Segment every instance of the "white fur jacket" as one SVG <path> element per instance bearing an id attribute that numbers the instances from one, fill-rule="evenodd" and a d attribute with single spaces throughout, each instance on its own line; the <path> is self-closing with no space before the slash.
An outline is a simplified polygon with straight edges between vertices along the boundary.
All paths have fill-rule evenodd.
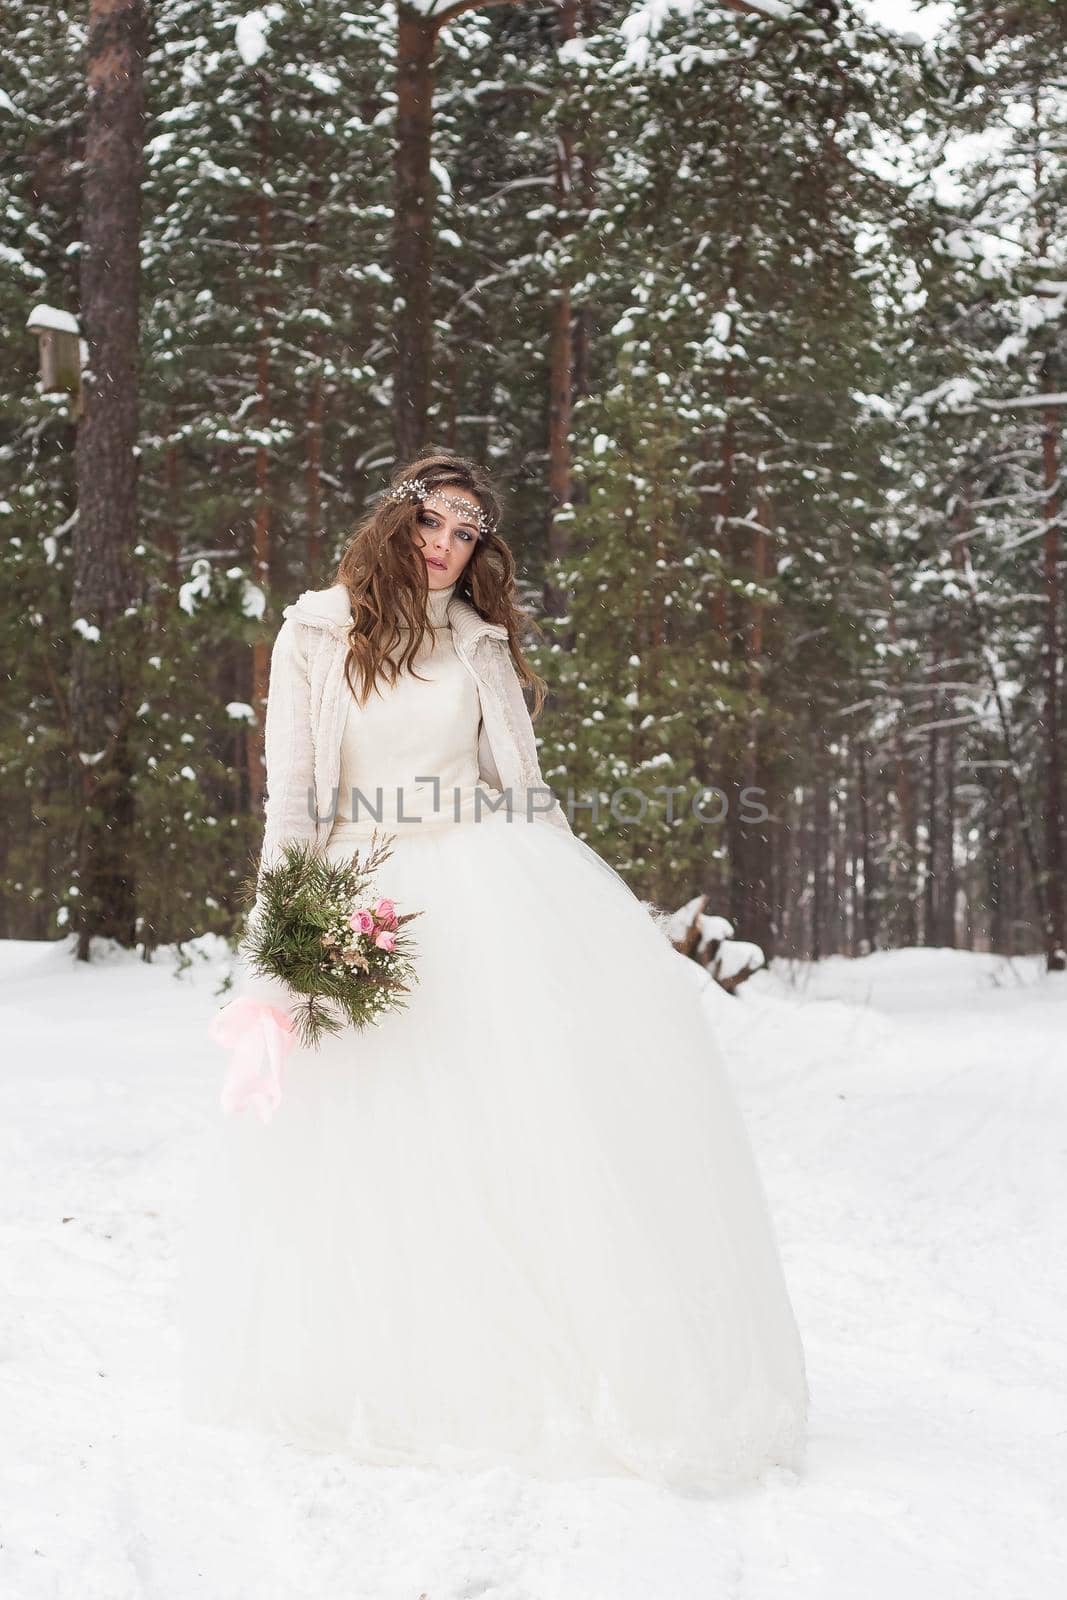
<path id="1" fill-rule="evenodd" d="M 350 692 L 344 674 L 351 613 L 347 589 L 340 583 L 321 591 L 307 591 L 283 612 L 284 619 L 273 648 L 265 723 L 266 809 L 260 871 L 271 865 L 286 843 L 301 841 L 319 846 L 326 842 L 337 805 L 344 712 Z M 543 819 L 575 838 L 565 812 L 542 778 L 531 717 L 511 654 L 505 627 L 484 620 L 471 603 L 453 594 L 446 607 L 455 650 L 477 684 L 482 715 L 478 745 L 479 777 L 487 785 L 510 794 L 512 811 L 517 818 Z"/>

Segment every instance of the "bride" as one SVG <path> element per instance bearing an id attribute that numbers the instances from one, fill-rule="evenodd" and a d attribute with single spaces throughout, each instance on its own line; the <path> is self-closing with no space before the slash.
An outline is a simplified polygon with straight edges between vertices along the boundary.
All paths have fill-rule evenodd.
<path id="1" fill-rule="evenodd" d="M 266 1123 L 246 1113 L 211 1119 L 181 1253 L 182 1399 L 188 1419 L 262 1429 L 312 1449 L 343 1450 L 366 1462 L 464 1467 L 507 1464 L 541 1475 L 630 1474 L 682 1487 L 715 1489 L 757 1479 L 770 1464 L 801 1465 L 808 1396 L 803 1353 L 749 1139 L 690 975 L 626 882 L 577 836 L 541 774 L 523 686 L 544 692 L 521 652 L 512 555 L 500 535 L 495 490 L 481 467 L 444 451 L 403 468 L 346 546 L 333 587 L 305 593 L 287 612 L 273 651 L 266 721 L 267 804 L 261 867 L 292 840 L 312 841 L 337 860 L 388 830 L 393 853 L 377 873 L 377 890 L 415 918 L 417 977 L 405 1009 L 287 1056 L 282 1101 Z M 243 970 L 242 990 L 285 1003 L 284 990 Z"/>

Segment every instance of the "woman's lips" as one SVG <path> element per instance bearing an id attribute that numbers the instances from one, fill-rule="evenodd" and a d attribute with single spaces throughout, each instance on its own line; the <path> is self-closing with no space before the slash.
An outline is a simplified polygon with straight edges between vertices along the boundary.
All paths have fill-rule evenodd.
<path id="1" fill-rule="evenodd" d="M 446 570 L 446 566 L 443 562 L 427 558 L 427 564 L 439 570 Z"/>

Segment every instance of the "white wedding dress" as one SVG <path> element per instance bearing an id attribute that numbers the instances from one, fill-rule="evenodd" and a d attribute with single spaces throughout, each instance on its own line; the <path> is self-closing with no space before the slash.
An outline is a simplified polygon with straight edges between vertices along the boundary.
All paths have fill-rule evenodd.
<path id="1" fill-rule="evenodd" d="M 801 1465 L 808 1397 L 803 1352 L 746 1130 L 689 973 L 633 893 L 569 834 L 543 821 L 475 811 L 479 709 L 476 685 L 451 646 L 446 590 L 430 593 L 434 643 L 397 685 L 348 708 L 341 773 L 342 809 L 327 848 L 340 857 L 367 843 L 375 824 L 366 807 L 382 797 L 394 852 L 378 873 L 378 891 L 413 912 L 419 976 L 405 1010 L 287 1057 L 281 1106 L 266 1126 L 250 1113 L 211 1118 L 181 1256 L 182 1398 L 188 1419 L 261 1428 L 313 1449 L 344 1450 L 366 1462 L 462 1467 L 508 1464 L 540 1475 L 633 1474 L 678 1486 L 713 1489 L 757 1478 L 769 1464 Z"/>

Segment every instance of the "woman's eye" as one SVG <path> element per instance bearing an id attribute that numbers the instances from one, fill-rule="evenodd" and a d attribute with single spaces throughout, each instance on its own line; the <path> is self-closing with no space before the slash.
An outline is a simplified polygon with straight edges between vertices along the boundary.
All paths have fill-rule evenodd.
<path id="1" fill-rule="evenodd" d="M 420 512 L 417 516 L 418 523 L 431 529 L 436 528 L 438 524 L 434 518 L 425 512 Z M 453 531 L 455 536 L 468 543 L 475 539 L 476 535 L 468 530 L 460 528 Z"/>

